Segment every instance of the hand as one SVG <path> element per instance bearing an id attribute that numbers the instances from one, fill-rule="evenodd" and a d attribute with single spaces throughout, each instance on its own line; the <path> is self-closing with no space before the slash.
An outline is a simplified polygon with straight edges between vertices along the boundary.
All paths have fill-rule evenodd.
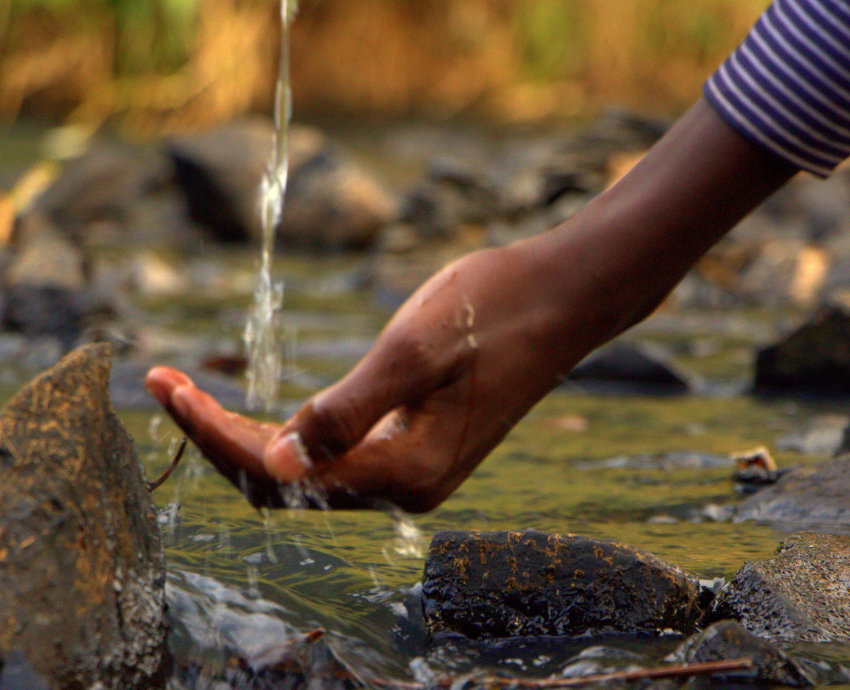
<path id="1" fill-rule="evenodd" d="M 735 133 L 704 100 L 700 100 L 627 176 L 554 231 L 508 247 L 474 252 L 437 273 L 405 303 L 388 324 L 367 354 L 343 380 L 316 395 L 283 425 L 263 424 L 226 412 L 180 372 L 160 367 L 149 372 L 147 386 L 204 453 L 256 505 L 282 505 L 281 485 L 302 481 L 317 485 L 334 507 L 371 506 L 386 500 L 412 512 L 429 510 L 445 499 L 474 469 L 516 423 L 585 354 L 650 313 L 702 254 L 742 217 L 795 174 L 796 168 Z"/>
<path id="2" fill-rule="evenodd" d="M 408 300 L 384 329 L 369 352 L 344 379 L 314 396 L 285 425 L 265 424 L 223 410 L 213 398 L 196 387 L 185 374 L 161 366 L 148 372 L 147 387 L 209 460 L 256 505 L 282 506 L 281 484 L 306 481 L 321 487 L 332 507 L 366 507 L 389 501 L 413 513 L 428 510 L 443 501 L 474 469 L 536 401 L 558 382 L 546 319 L 553 317 L 532 255 L 518 246 L 472 253 L 438 273 Z"/>

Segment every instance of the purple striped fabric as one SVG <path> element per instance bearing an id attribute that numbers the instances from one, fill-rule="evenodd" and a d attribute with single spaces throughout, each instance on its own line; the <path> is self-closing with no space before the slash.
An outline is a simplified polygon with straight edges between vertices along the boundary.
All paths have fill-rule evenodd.
<path id="1" fill-rule="evenodd" d="M 704 87 L 705 97 L 737 131 L 795 165 L 824 177 L 850 155 L 850 0 L 774 0 L 742 43 L 707 81 Z"/>

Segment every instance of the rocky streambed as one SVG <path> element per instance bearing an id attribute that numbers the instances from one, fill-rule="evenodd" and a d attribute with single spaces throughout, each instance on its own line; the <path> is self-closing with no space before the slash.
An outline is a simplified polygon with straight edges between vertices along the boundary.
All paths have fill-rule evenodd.
<path id="1" fill-rule="evenodd" d="M 749 659 L 751 664 L 669 678 L 611 678 L 604 683 L 647 687 L 838 684 L 850 682 L 846 614 L 847 455 L 848 317 L 844 297 L 850 181 L 842 171 L 825 183 L 800 176 L 701 261 L 656 315 L 586 361 L 530 416 L 447 505 L 413 524 L 397 515 L 258 516 L 192 455 L 151 502 L 137 465 L 154 475 L 174 454 L 171 431 L 140 384 L 148 365 L 168 363 L 183 367 L 230 408 L 244 409 L 242 327 L 254 281 L 255 195 L 271 130 L 254 122 L 144 146 L 99 138 L 72 159 L 6 170 L 0 387 L 12 398 L 4 409 L 2 457 L 4 612 L 2 687 L 231 687 L 500 685 L 517 678 L 534 681 Z M 296 129 L 290 211 L 281 224 L 275 272 L 286 284 L 286 319 L 279 324 L 287 361 L 277 416 L 343 372 L 365 349 L 392 308 L 438 265 L 462 252 L 543 230 L 580 207 L 663 130 L 663 124 L 616 112 L 582 131 L 491 135 L 413 126 L 343 144 L 329 133 Z M 736 474 L 735 452 L 765 443 L 781 465 L 757 480 Z M 433 539 L 427 557 L 415 537 L 420 530 Z"/>

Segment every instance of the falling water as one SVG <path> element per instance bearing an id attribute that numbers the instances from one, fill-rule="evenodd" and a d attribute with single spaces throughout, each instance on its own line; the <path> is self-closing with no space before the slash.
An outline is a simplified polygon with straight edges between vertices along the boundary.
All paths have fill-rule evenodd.
<path id="1" fill-rule="evenodd" d="M 244 337 L 248 355 L 248 405 L 254 407 L 260 401 L 268 412 L 273 406 L 281 373 L 282 353 L 275 331 L 275 317 L 283 303 L 283 284 L 271 282 L 271 261 L 276 229 L 280 221 L 287 186 L 289 147 L 288 142 L 288 128 L 291 115 L 291 95 L 289 81 L 289 25 L 296 11 L 297 0 L 281 0 L 281 18 L 282 26 L 278 78 L 276 86 L 274 113 L 275 123 L 274 142 L 267 170 L 261 184 L 261 210 L 262 244 L 260 265 L 253 304 L 248 316 Z"/>

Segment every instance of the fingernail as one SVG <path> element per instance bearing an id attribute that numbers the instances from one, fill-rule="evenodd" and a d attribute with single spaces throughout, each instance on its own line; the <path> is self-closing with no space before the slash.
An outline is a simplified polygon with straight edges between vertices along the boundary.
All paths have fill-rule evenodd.
<path id="1" fill-rule="evenodd" d="M 278 463 L 285 458 L 294 458 L 306 469 L 311 469 L 313 465 L 306 448 L 298 432 L 290 432 L 279 438 L 272 441 L 266 449 L 264 454 L 266 459 L 275 459 Z"/>

